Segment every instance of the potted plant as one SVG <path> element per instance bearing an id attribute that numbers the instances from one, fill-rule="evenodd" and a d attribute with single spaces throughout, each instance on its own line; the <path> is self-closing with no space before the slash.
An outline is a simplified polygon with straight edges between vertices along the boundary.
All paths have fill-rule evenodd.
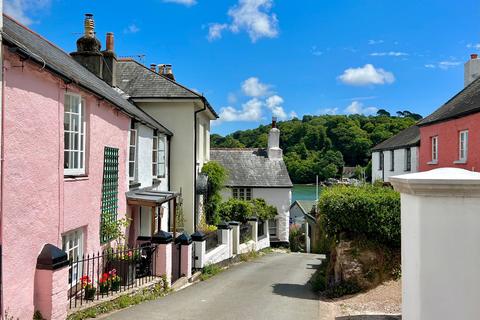
<path id="1" fill-rule="evenodd" d="M 110 278 L 110 287 L 112 291 L 117 291 L 120 289 L 121 281 L 121 277 L 117 275 L 116 269 L 111 269 L 113 270 L 109 271 Z"/>
<path id="2" fill-rule="evenodd" d="M 83 291 L 84 289 L 84 299 L 87 300 L 94 300 L 96 291 L 97 290 L 93 285 L 91 280 L 88 275 L 84 275 L 86 276 L 82 276 L 80 280 L 81 280 Z"/>
<path id="3" fill-rule="evenodd" d="M 98 281 L 98 285 L 99 291 L 102 295 L 107 294 L 110 288 L 110 285 L 109 274 L 104 272 Z"/>
<path id="4" fill-rule="evenodd" d="M 109 264 L 108 263 L 109 268 L 116 270 L 116 273 L 119 277 L 120 284 L 124 286 L 132 285 L 135 280 L 136 274 L 136 265 L 139 260 L 140 256 L 138 250 L 131 250 L 124 246 L 118 246 L 116 250 L 111 252 L 108 256 Z"/>

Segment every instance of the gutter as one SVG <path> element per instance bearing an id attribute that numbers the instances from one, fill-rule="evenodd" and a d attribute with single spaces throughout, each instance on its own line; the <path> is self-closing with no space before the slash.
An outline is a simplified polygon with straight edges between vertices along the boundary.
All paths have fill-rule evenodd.
<path id="1" fill-rule="evenodd" d="M 203 96 L 202 101 L 204 105 L 204 108 L 196 111 L 194 113 L 194 229 L 196 232 L 197 220 L 197 211 L 196 213 L 198 201 L 197 200 L 197 114 L 201 113 L 207 109 L 207 105 L 206 100 Z"/>

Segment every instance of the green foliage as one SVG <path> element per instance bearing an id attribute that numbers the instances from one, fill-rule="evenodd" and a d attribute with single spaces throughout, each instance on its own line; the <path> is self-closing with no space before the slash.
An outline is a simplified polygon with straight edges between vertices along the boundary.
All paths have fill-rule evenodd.
<path id="1" fill-rule="evenodd" d="M 266 204 L 265 200 L 261 199 L 254 199 L 250 201 L 241 200 L 239 199 L 232 198 L 227 201 L 220 204 L 218 210 L 220 218 L 225 221 L 231 221 L 246 222 L 250 218 L 255 216 L 264 221 L 274 218 L 277 214 L 277 209 L 274 207 Z"/>
<path id="2" fill-rule="evenodd" d="M 293 252 L 303 252 L 304 250 L 304 246 L 305 240 L 302 228 L 300 226 L 296 225 L 292 225 L 290 228 L 289 234 L 289 238 L 290 250 Z"/>
<path id="3" fill-rule="evenodd" d="M 326 259 L 322 260 L 321 264 L 317 270 L 312 276 L 309 282 L 314 292 L 322 292 L 326 290 L 327 288 L 328 283 L 327 278 L 327 272 L 328 260 Z"/>
<path id="4" fill-rule="evenodd" d="M 227 178 L 228 173 L 226 169 L 221 165 L 219 163 L 214 161 L 210 161 L 203 166 L 202 172 L 208 176 L 209 186 L 209 191 L 205 202 L 204 207 L 206 218 L 207 223 L 215 225 L 220 223 L 220 219 L 218 215 L 218 207 L 222 200 L 220 192 L 223 187 L 225 182 Z"/>
<path id="5" fill-rule="evenodd" d="M 326 297 L 331 299 L 336 298 L 342 297 L 343 296 L 357 293 L 361 291 L 361 288 L 354 282 L 348 281 L 344 281 L 337 284 L 335 284 L 330 287 L 326 289 L 324 293 Z"/>
<path id="6" fill-rule="evenodd" d="M 204 281 L 210 278 L 223 271 L 224 270 L 217 265 L 215 264 L 209 264 L 211 265 L 207 265 L 202 269 L 202 273 L 200 277 L 201 280 Z"/>
<path id="7" fill-rule="evenodd" d="M 339 186 L 328 188 L 323 190 L 319 203 L 319 210 L 325 217 L 325 230 L 330 234 L 340 236 L 344 233 L 351 238 L 360 237 L 364 237 L 372 241 L 395 247 L 400 247 L 400 195 L 392 189 L 367 185 L 360 187 L 355 187 Z"/>
<path id="8" fill-rule="evenodd" d="M 115 240 L 119 245 L 124 239 L 125 241 L 125 234 L 124 230 L 128 227 L 131 221 L 131 219 L 124 218 L 122 219 L 110 221 L 104 221 L 102 225 L 101 231 L 103 239 L 108 239 Z"/>
<path id="9" fill-rule="evenodd" d="M 302 120 L 296 119 L 277 123 L 281 133 L 281 146 L 284 151 L 285 161 L 293 183 L 310 183 L 315 181 L 315 175 L 319 176 L 321 180 L 339 176 L 344 165 L 351 166 L 366 166 L 371 157 L 370 149 L 377 144 L 393 136 L 402 130 L 415 124 L 420 116 L 408 111 L 402 111 L 396 116 L 391 116 L 386 110 L 379 110 L 378 115 L 374 116 L 352 115 L 340 115 L 304 116 Z M 234 148 L 239 147 L 266 148 L 270 126 L 262 125 L 255 129 L 238 131 L 224 137 L 217 135 L 211 135 L 211 147 L 221 147 Z"/>

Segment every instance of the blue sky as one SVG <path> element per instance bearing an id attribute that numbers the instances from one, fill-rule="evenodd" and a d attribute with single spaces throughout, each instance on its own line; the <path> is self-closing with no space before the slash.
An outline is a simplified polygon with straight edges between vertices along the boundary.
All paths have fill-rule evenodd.
<path id="1" fill-rule="evenodd" d="M 471 53 L 480 51 L 480 7 L 478 1 L 416 0 L 398 1 L 376 0 L 338 0 L 332 1 L 310 0 L 219 0 L 77 1 L 37 0 L 8 0 L 3 3 L 6 11 L 69 52 L 75 50 L 75 42 L 82 32 L 83 13 L 94 13 L 98 38 L 104 43 L 105 33 L 111 31 L 115 33 L 116 52 L 120 56 L 132 56 L 145 55 L 143 63 L 172 63 L 177 81 L 204 94 L 221 115 L 221 119 L 213 128 L 213 132 L 224 134 L 269 123 L 272 113 L 285 120 L 295 115 L 331 113 L 373 113 L 382 107 L 393 113 L 407 109 L 426 116 L 463 88 L 463 65 Z"/>

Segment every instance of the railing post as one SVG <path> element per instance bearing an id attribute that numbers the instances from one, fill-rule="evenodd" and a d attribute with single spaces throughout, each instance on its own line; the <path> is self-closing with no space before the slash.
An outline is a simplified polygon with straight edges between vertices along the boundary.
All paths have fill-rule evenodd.
<path id="1" fill-rule="evenodd" d="M 180 276 L 184 276 L 188 279 L 190 279 L 192 275 L 192 238 L 186 232 L 176 238 L 175 242 L 180 244 L 181 265 L 180 268 Z"/>
<path id="2" fill-rule="evenodd" d="M 199 269 L 203 268 L 205 263 L 206 247 L 206 236 L 203 232 L 199 231 L 198 231 L 191 235 L 191 237 L 193 242 L 193 247 L 195 256 L 194 259 L 193 263 L 195 268 Z"/>
<path id="3" fill-rule="evenodd" d="M 228 258 L 231 258 L 233 255 L 232 231 L 232 227 L 230 225 L 223 221 L 217 227 L 218 229 L 221 233 L 221 238 L 222 238 L 221 242 L 222 244 L 226 244 L 228 248 Z"/>
<path id="4" fill-rule="evenodd" d="M 161 276 L 165 275 L 169 285 L 171 284 L 172 274 L 172 246 L 173 236 L 169 233 L 161 230 L 152 237 L 152 243 L 157 245 L 155 252 L 156 257 L 155 258 L 156 263 L 155 268 L 155 276 Z"/>
<path id="5" fill-rule="evenodd" d="M 239 253 L 240 237 L 240 223 L 235 221 L 232 221 L 228 223 L 232 228 L 232 254 L 236 255 L 237 254 Z"/>
<path id="6" fill-rule="evenodd" d="M 35 310 L 40 312 L 43 318 L 50 320 L 60 320 L 66 319 L 68 308 L 68 292 L 69 288 L 68 281 L 68 259 L 66 253 L 52 244 L 46 244 L 43 248 L 37 259 L 37 263 L 35 275 L 34 294 L 34 302 Z"/>
<path id="7" fill-rule="evenodd" d="M 252 240 L 254 241 L 255 245 L 255 250 L 257 250 L 258 234 L 258 218 L 256 217 L 252 217 L 248 219 L 248 221 L 252 227 Z"/>

